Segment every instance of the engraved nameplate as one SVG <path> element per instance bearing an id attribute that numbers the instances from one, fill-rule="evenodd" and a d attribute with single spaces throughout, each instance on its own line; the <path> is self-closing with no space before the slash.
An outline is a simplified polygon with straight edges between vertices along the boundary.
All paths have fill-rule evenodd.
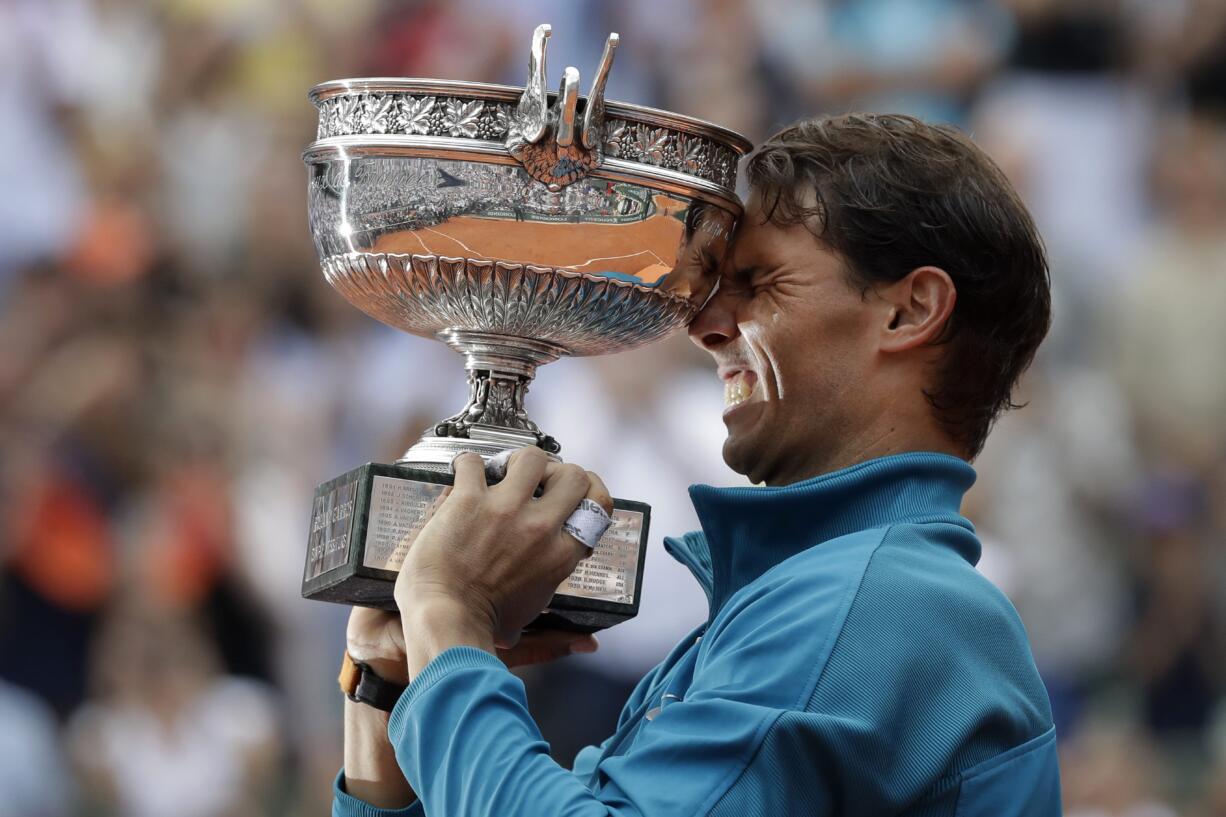
<path id="1" fill-rule="evenodd" d="M 559 594 L 604 600 L 611 602 L 627 604 L 633 603 L 637 579 L 640 539 L 644 516 L 638 511 L 615 509 L 612 515 L 612 523 L 600 540 L 591 555 L 579 563 L 574 572 L 556 589 Z"/>
<path id="2" fill-rule="evenodd" d="M 363 563 L 367 567 L 399 572 L 413 541 L 425 525 L 447 486 L 431 483 L 385 476 L 375 476 L 372 481 L 369 518 L 366 534 Z M 571 576 L 557 588 L 559 594 L 625 604 L 633 604 L 638 577 L 639 548 L 644 516 L 640 511 L 616 509 L 612 515 L 613 523 L 599 541 L 592 554 L 581 562 Z"/>
<path id="3" fill-rule="evenodd" d="M 363 564 L 368 567 L 398 572 L 413 541 L 427 522 L 437 501 L 448 486 L 439 484 L 384 476 L 374 476 L 372 485 L 369 516 Z"/>
<path id="4" fill-rule="evenodd" d="M 342 566 L 349 560 L 350 535 L 360 478 L 354 477 L 318 494 L 315 498 L 308 542 L 308 555 L 304 581 L 309 581 L 332 569 Z"/>

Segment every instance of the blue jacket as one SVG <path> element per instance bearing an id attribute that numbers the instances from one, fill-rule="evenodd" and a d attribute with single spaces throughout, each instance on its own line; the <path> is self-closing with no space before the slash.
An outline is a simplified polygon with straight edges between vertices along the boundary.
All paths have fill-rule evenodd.
<path id="1" fill-rule="evenodd" d="M 374 809 L 346 795 L 339 777 L 333 815 L 429 815 L 433 817 L 649 816 L 862 815 L 1045 817 L 1061 813 L 1054 730 L 1046 692 L 1034 665 L 1021 622 L 1009 601 L 974 568 L 981 550 L 971 524 L 959 514 L 960 501 L 976 475 L 967 463 L 945 455 L 914 453 L 883 458 L 782 488 L 690 488 L 703 530 L 665 543 L 672 554 L 690 568 L 709 596 L 710 619 L 638 684 L 609 740 L 581 752 L 572 771 L 556 765 L 528 712 L 522 684 L 495 657 L 474 648 L 454 648 L 437 657 L 414 681 L 394 710 L 388 730 L 401 767 L 421 800 L 401 812 Z"/>

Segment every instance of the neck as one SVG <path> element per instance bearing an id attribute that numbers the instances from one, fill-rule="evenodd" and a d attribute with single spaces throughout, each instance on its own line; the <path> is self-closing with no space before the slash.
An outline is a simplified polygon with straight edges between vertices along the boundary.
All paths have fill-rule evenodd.
<path id="1" fill-rule="evenodd" d="M 915 400 L 904 406 L 896 397 L 878 401 L 861 413 L 853 429 L 846 423 L 832 435 L 829 447 L 806 448 L 797 445 L 795 459 L 761 481 L 768 486 L 785 486 L 843 469 L 871 459 L 908 452 L 935 452 L 966 459 L 966 451 L 940 427 L 926 401 L 922 401 L 921 412 L 914 411 Z"/>

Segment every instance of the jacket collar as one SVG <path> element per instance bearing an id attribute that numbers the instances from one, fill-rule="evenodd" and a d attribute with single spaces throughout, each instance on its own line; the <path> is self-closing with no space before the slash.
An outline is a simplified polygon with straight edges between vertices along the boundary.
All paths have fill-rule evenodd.
<path id="1" fill-rule="evenodd" d="M 664 540 L 667 551 L 692 571 L 706 592 L 713 617 L 728 597 L 779 563 L 813 546 L 855 532 L 902 523 L 947 522 L 974 531 L 972 524 L 958 513 L 963 496 L 975 480 L 975 470 L 962 459 L 943 454 L 914 452 L 878 458 L 788 486 L 720 488 L 699 484 L 688 489 L 703 530 Z M 971 539 L 959 553 L 973 566 L 980 557 L 979 544 Z"/>

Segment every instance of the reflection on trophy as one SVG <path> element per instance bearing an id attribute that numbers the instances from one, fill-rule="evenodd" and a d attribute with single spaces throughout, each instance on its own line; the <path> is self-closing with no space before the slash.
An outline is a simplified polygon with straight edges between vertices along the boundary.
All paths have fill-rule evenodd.
<path id="1" fill-rule="evenodd" d="M 304 597 L 393 609 L 392 584 L 411 542 L 451 477 L 453 456 L 467 450 L 488 458 L 531 444 L 557 458 L 561 446 L 529 418 L 524 399 L 537 367 L 565 355 L 603 354 L 642 346 L 684 326 L 709 297 L 741 206 L 734 192 L 737 162 L 751 145 L 736 133 L 695 119 L 603 99 L 619 36 L 610 35 L 588 97 L 578 95 L 579 72 L 568 66 L 557 94 L 547 93 L 545 51 L 551 28 L 544 24 L 534 31 L 526 88 L 427 79 L 360 79 L 323 83 L 309 94 L 320 113 L 318 138 L 304 154 L 309 176 L 309 219 L 324 274 L 331 285 L 354 305 L 388 325 L 444 342 L 463 355 L 470 389 L 467 406 L 432 427 L 393 464 L 367 464 L 321 485 L 316 492 L 303 587 Z M 539 623 L 588 631 L 606 627 L 637 614 L 650 509 L 643 503 L 618 499 L 609 529 L 558 591 Z M 573 411 L 583 412 L 584 395 L 575 394 Z M 593 429 L 616 442 L 616 429 Z"/>

